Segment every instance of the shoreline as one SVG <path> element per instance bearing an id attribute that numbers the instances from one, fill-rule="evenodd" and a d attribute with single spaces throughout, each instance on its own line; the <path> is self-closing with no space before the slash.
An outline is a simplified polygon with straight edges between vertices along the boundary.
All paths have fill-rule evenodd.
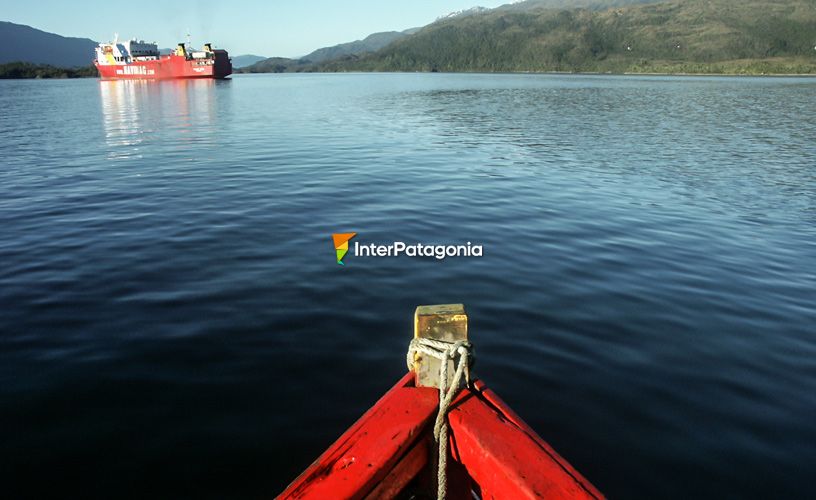
<path id="1" fill-rule="evenodd" d="M 748 77 L 789 78 L 793 77 L 802 78 L 816 78 L 816 73 L 730 73 L 724 72 L 720 73 L 704 72 L 630 72 L 572 71 L 499 71 L 495 72 L 485 71 L 454 71 L 450 72 L 442 71 L 312 71 L 290 72 L 244 72 L 236 71 L 230 76 L 243 75 L 284 74 L 414 74 L 418 73 L 504 75 L 566 75 L 589 76 L 669 76 L 692 77 Z M 99 75 L 77 74 L 77 69 L 67 68 L 65 73 L 54 76 L 43 76 L 39 75 L 7 77 L 0 75 L 0 80 L 69 80 L 94 78 L 99 79 Z"/>
<path id="2" fill-rule="evenodd" d="M 266 72 L 236 72 L 231 76 L 241 75 L 288 74 L 292 75 L 297 74 L 415 74 L 419 73 L 438 74 L 471 74 L 494 75 L 521 75 L 525 74 L 536 75 L 567 75 L 590 76 L 699 76 L 722 77 L 791 77 L 816 78 L 816 72 L 812 73 L 713 73 L 707 72 L 703 73 L 681 72 L 594 72 L 588 71 L 584 72 L 572 71 L 498 71 L 494 72 L 484 71 L 368 71 L 357 70 L 359 71 L 320 71 Z"/>

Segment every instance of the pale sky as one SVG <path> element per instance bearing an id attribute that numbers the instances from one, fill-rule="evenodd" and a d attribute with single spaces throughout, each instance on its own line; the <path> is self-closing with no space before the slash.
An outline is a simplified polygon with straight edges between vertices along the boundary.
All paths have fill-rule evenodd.
<path id="1" fill-rule="evenodd" d="M 195 46 L 209 40 L 217 47 L 228 49 L 232 56 L 251 53 L 266 56 L 295 57 L 305 55 L 315 49 L 363 38 L 374 32 L 406 29 L 424 25 L 447 13 L 476 6 L 497 7 L 511 0 L 415 0 L 411 1 L 367 0 L 336 2 L 324 0 L 276 1 L 248 0 L 185 0 L 179 1 L 133 0 L 121 2 L 88 0 L 37 0 L 33 1 L 3 0 L 0 19 L 67 36 L 90 38 L 97 41 L 109 41 L 117 31 L 122 39 L 134 37 L 157 42 L 160 47 L 173 47 L 177 42 L 185 41 L 188 28 Z"/>

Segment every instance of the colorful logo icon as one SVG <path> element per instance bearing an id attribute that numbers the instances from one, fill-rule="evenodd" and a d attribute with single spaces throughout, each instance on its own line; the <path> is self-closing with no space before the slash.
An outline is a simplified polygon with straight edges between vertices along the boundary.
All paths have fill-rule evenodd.
<path id="1" fill-rule="evenodd" d="M 336 257 L 338 265 L 344 265 L 342 260 L 347 253 L 348 252 L 349 242 L 357 233 L 351 232 L 353 233 L 336 233 L 332 234 L 334 244 L 336 251 Z"/>

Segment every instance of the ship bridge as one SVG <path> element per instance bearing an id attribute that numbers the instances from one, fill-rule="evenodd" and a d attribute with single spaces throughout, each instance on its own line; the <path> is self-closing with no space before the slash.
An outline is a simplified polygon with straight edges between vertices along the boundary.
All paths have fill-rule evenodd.
<path id="1" fill-rule="evenodd" d="M 101 43 L 95 50 L 97 63 L 101 65 L 123 65 L 135 61 L 141 61 L 154 60 L 159 58 L 160 54 L 156 43 L 149 43 L 142 40 L 132 39 L 125 42 L 120 42 L 116 34 L 112 43 Z"/>

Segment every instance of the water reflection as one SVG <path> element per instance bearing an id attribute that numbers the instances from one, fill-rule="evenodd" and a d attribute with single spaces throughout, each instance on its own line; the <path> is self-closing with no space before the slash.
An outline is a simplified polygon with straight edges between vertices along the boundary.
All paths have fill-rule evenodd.
<path id="1" fill-rule="evenodd" d="M 377 113 L 395 109 L 403 120 L 411 119 L 414 130 L 424 130 L 432 139 L 431 148 L 462 150 L 473 154 L 474 176 L 545 175 L 550 179 L 580 177 L 597 192 L 623 177 L 641 185 L 639 193 L 616 191 L 608 194 L 629 201 L 643 198 L 644 188 L 653 189 L 656 204 L 663 204 L 667 194 L 715 210 L 732 210 L 737 206 L 749 220 L 766 220 L 770 212 L 779 211 L 812 219 L 813 191 L 801 186 L 816 157 L 812 143 L 799 138 L 816 130 L 816 124 L 804 110 L 811 97 L 807 92 L 791 92 L 791 88 L 803 85 L 797 79 L 775 80 L 773 86 L 762 80 L 726 80 L 714 85 L 709 80 L 651 80 L 648 88 L 629 79 L 557 78 L 507 78 L 499 88 L 482 88 L 477 79 L 460 88 L 431 88 L 379 96 L 370 103 Z M 597 144 L 604 144 L 603 154 L 598 154 Z M 750 110 L 742 103 L 751 102 Z"/>
<path id="2" fill-rule="evenodd" d="M 481 374 L 545 438 L 609 496 L 627 498 L 808 498 L 816 459 L 816 345 L 813 291 L 816 287 L 816 116 L 812 113 L 815 84 L 775 79 L 649 79 L 494 75 L 241 75 L 231 82 L 0 81 L 0 153 L 8 167 L 0 168 L 0 332 L 0 416 L 5 431 L 2 470 L 15 470 L 9 497 L 46 496 L 57 488 L 111 497 L 126 483 L 132 496 L 258 497 L 283 488 L 401 376 L 407 315 L 418 304 L 462 300 L 473 313 Z M 376 241 L 465 241 L 477 238 L 491 250 L 476 260 L 360 259 L 344 270 L 335 265 L 325 235 L 349 226 Z M 300 338 L 320 339 L 305 350 Z M 326 377 L 315 364 L 344 377 Z"/>
<path id="3" fill-rule="evenodd" d="M 144 158 L 147 148 L 155 147 L 166 152 L 166 148 L 179 151 L 189 150 L 191 143 L 212 144 L 216 136 L 217 104 L 216 86 L 223 86 L 229 82 L 216 82 L 212 80 L 179 80 L 157 81 L 133 80 L 99 81 L 100 98 L 107 148 L 107 158 L 113 160 Z"/>

